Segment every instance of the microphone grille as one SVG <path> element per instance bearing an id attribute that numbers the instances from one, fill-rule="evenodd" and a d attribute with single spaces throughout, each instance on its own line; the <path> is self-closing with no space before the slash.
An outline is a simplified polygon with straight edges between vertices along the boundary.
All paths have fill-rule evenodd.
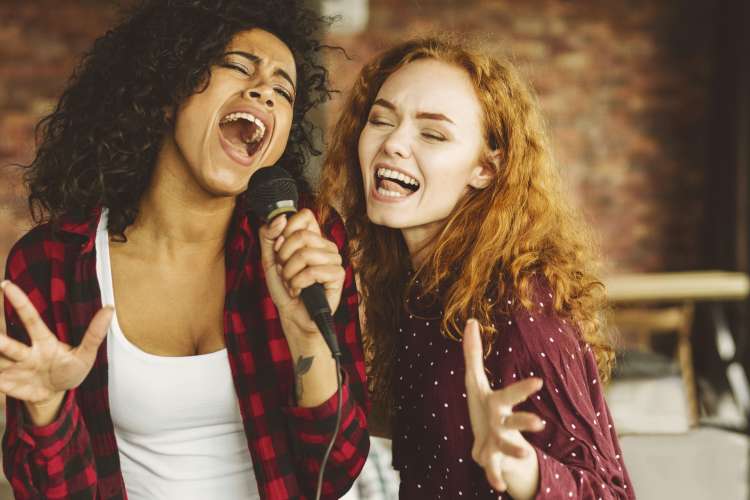
<path id="1" fill-rule="evenodd" d="M 252 176 L 248 185 L 248 201 L 251 211 L 264 221 L 272 218 L 279 213 L 296 211 L 298 200 L 298 192 L 296 182 L 284 168 L 276 166 L 259 168 Z"/>

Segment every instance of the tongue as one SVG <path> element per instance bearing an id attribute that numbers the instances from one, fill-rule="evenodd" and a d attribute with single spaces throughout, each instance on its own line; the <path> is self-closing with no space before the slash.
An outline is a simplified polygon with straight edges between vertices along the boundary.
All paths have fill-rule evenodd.
<path id="1" fill-rule="evenodd" d="M 245 150 L 253 137 L 258 126 L 245 120 L 237 120 L 220 126 L 223 135 L 231 144 L 239 149 Z"/>
<path id="2" fill-rule="evenodd" d="M 412 192 L 402 186 L 398 183 L 394 181 L 386 179 L 380 181 L 380 186 L 389 191 L 393 191 L 397 192 L 401 194 L 411 194 Z"/>

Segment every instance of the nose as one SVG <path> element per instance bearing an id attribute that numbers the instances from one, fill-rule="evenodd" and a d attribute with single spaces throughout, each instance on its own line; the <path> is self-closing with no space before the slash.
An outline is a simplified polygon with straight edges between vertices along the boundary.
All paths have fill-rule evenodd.
<path id="1" fill-rule="evenodd" d="M 408 158 L 410 155 L 410 148 L 408 136 L 403 125 L 394 128 L 386 138 L 383 145 L 384 150 L 387 155 L 393 157 Z"/>
<path id="2" fill-rule="evenodd" d="M 259 102 L 269 109 L 273 109 L 275 105 L 274 94 L 273 90 L 270 86 L 262 84 L 263 85 L 257 85 L 251 88 L 246 91 L 246 96 L 251 100 Z"/>

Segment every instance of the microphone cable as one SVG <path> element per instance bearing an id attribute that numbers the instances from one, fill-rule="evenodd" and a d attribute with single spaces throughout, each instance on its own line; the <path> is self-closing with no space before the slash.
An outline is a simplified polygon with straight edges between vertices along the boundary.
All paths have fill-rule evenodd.
<path id="1" fill-rule="evenodd" d="M 324 473 L 329 456 L 331 452 L 340 428 L 342 415 L 343 396 L 342 385 L 343 383 L 341 371 L 341 353 L 340 352 L 331 354 L 335 361 L 337 377 L 337 402 L 336 421 L 332 436 L 326 450 L 321 463 L 320 470 L 318 476 L 315 500 L 320 500 L 321 496 Z"/>

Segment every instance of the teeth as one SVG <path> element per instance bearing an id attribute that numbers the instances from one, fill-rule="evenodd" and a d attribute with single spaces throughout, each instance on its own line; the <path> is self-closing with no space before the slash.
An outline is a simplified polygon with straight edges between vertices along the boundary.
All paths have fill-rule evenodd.
<path id="1" fill-rule="evenodd" d="M 408 184 L 416 186 L 419 186 L 419 182 L 415 179 L 401 172 L 397 172 L 386 168 L 380 168 L 377 172 L 378 177 L 399 180 Z"/>
<path id="2" fill-rule="evenodd" d="M 243 112 L 234 112 L 236 113 L 231 113 L 223 118 L 219 124 L 223 124 L 235 121 L 239 119 L 243 119 L 247 121 L 251 122 L 257 125 L 256 131 L 252 140 L 254 142 L 262 138 L 265 133 L 266 128 L 264 124 L 260 119 L 249 113 Z"/>
<path id="3" fill-rule="evenodd" d="M 405 195 L 401 193 L 393 191 L 388 190 L 384 188 L 381 187 L 377 189 L 378 193 L 382 195 L 383 196 L 397 198 L 404 197 Z"/>

